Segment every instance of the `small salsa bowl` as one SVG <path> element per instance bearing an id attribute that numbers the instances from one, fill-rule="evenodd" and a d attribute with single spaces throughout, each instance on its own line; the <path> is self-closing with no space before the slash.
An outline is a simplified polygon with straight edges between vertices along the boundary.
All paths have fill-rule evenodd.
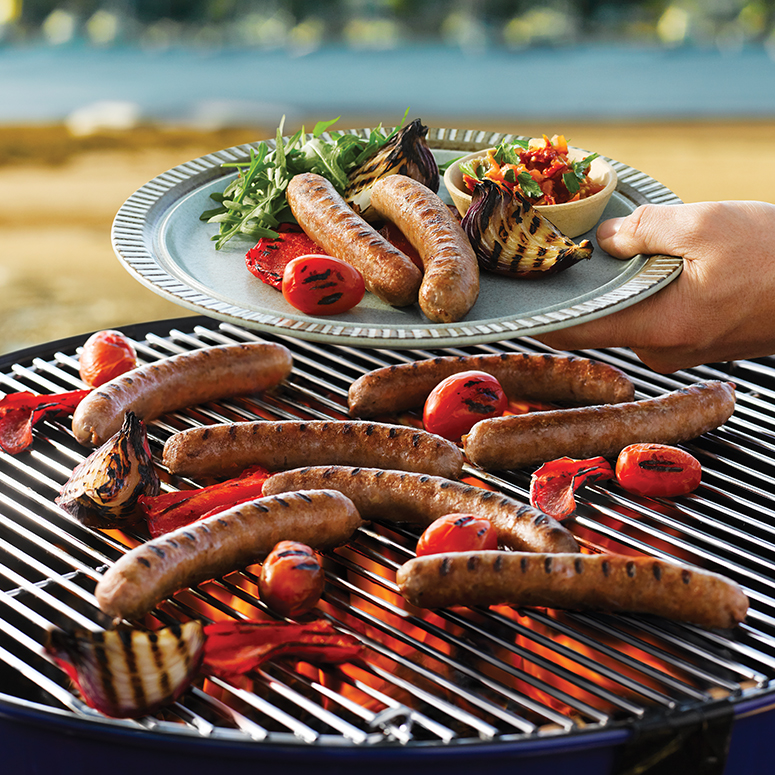
<path id="1" fill-rule="evenodd" d="M 571 239 L 592 230 L 599 221 L 617 184 L 617 174 L 613 167 L 603 159 L 598 157 L 590 163 L 589 178 L 593 181 L 604 186 L 602 190 L 588 197 L 575 201 L 561 204 L 536 206 L 536 210 L 545 217 L 561 232 Z M 487 154 L 487 148 L 464 156 L 449 165 L 444 175 L 444 184 L 461 216 L 465 215 L 471 203 L 471 194 L 465 189 L 460 164 Z M 590 153 L 577 148 L 568 147 L 568 157 L 572 160 L 580 160 Z"/>

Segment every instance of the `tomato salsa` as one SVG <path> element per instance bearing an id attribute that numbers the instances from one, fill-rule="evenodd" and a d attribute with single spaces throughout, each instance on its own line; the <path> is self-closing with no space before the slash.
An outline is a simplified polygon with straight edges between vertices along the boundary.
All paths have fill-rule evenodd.
<path id="1" fill-rule="evenodd" d="M 567 141 L 563 135 L 555 135 L 550 139 L 545 135 L 530 140 L 504 141 L 496 148 L 490 149 L 482 156 L 461 164 L 465 187 L 472 192 L 477 182 L 488 178 L 527 197 L 532 205 L 550 205 L 567 203 L 590 196 L 602 190 L 603 186 L 591 180 L 588 175 L 590 164 L 599 154 L 593 153 L 579 160 L 569 159 Z"/>

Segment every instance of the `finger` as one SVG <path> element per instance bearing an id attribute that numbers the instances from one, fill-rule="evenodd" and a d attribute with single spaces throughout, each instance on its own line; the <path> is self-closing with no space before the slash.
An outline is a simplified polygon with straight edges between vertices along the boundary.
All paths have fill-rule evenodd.
<path id="1" fill-rule="evenodd" d="M 639 254 L 651 255 L 655 254 L 682 255 L 683 248 L 678 241 L 696 216 L 691 205 L 642 205 L 625 217 L 606 220 L 600 224 L 596 234 L 599 246 L 605 251 L 616 258 L 629 258 Z"/>

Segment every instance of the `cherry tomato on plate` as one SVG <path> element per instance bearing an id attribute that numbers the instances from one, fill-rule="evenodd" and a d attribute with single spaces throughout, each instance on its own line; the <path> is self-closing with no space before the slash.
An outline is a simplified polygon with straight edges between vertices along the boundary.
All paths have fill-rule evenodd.
<path id="1" fill-rule="evenodd" d="M 284 540 L 277 543 L 264 561 L 259 579 L 259 594 L 262 601 L 274 611 L 282 616 L 295 617 L 305 613 L 314 608 L 321 596 L 325 585 L 325 576 L 318 557 L 310 547 L 300 542 Z"/>
<path id="2" fill-rule="evenodd" d="M 676 447 L 653 443 L 640 443 L 631 445 L 622 450 L 618 457 L 615 470 L 616 478 L 621 486 L 628 491 L 638 495 L 658 497 L 672 497 L 690 493 L 700 485 L 702 472 L 700 462 L 687 452 Z"/>
<path id="3" fill-rule="evenodd" d="M 290 261 L 284 270 L 281 288 L 284 297 L 288 303 L 305 314 L 320 316 L 335 315 L 347 311 L 357 305 L 363 297 L 365 290 L 363 278 L 358 270 L 338 258 L 322 254 L 300 256 Z"/>
<path id="4" fill-rule="evenodd" d="M 497 549 L 498 545 L 497 532 L 489 520 L 470 514 L 454 513 L 440 517 L 427 527 L 418 541 L 416 552 L 418 556 L 448 552 L 459 552 Z"/>
<path id="5" fill-rule="evenodd" d="M 82 380 L 90 387 L 96 387 L 136 367 L 137 361 L 135 349 L 131 342 L 123 333 L 113 330 L 104 330 L 95 333 L 88 338 L 83 347 L 79 359 L 79 373 Z"/>
<path id="6" fill-rule="evenodd" d="M 502 415 L 507 406 L 508 400 L 498 380 L 490 374 L 480 371 L 464 371 L 450 376 L 441 381 L 431 392 L 425 402 L 423 414 L 423 423 L 426 430 L 453 441 L 459 441 L 479 420 Z"/>

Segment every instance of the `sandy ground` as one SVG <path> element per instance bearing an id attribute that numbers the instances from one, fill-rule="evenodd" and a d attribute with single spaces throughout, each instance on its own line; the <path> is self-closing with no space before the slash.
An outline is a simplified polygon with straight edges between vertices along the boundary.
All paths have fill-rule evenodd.
<path id="1" fill-rule="evenodd" d="M 188 311 L 160 297 L 131 277 L 117 260 L 110 244 L 111 221 L 121 205 L 137 188 L 165 170 L 206 153 L 241 142 L 273 135 L 273 129 L 239 130 L 224 136 L 184 134 L 178 137 L 153 132 L 96 143 L 69 143 L 56 133 L 58 145 L 48 142 L 48 154 L 19 146 L 19 133 L 12 142 L 0 131 L 0 293 L 3 299 L 0 320 L 0 353 L 103 328 L 186 315 Z M 473 127 L 526 134 L 563 132 L 573 145 L 601 153 L 643 171 L 660 181 L 686 202 L 720 199 L 758 199 L 775 202 L 775 122 L 732 121 L 609 126 L 564 123 L 562 127 L 482 122 Z M 377 122 L 341 119 L 338 126 L 371 126 Z M 45 134 L 31 134 L 33 144 L 46 143 Z M 444 126 L 471 126 L 451 119 Z"/>

